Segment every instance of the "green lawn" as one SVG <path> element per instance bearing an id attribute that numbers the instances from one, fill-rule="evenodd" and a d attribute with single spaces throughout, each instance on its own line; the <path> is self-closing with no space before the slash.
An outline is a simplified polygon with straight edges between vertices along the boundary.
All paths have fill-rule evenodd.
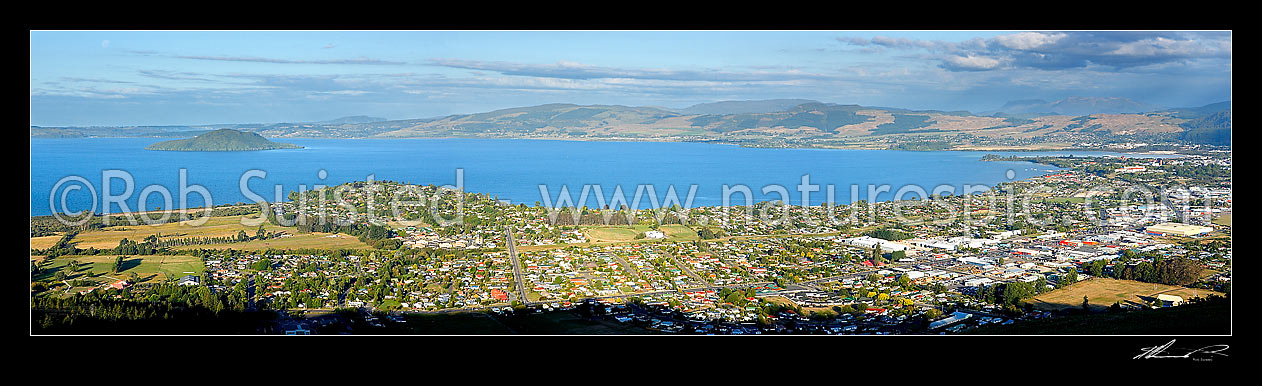
<path id="1" fill-rule="evenodd" d="M 80 255 L 60 256 L 40 265 L 43 272 L 35 277 L 33 281 L 51 281 L 56 272 L 66 270 L 70 261 L 79 261 L 79 268 L 72 273 L 67 270 L 68 280 L 85 279 L 101 283 L 129 277 L 132 272 L 136 273 L 142 281 L 161 282 L 169 278 L 173 280 L 186 275 L 201 275 L 205 269 L 200 258 L 193 256 L 168 256 L 160 255 L 138 256 L 128 256 L 124 258 L 124 271 L 117 273 L 111 271 L 116 255 L 100 255 L 94 256 Z"/>
<path id="2" fill-rule="evenodd" d="M 634 225 L 632 226 L 585 226 L 580 228 L 585 235 L 587 235 L 589 240 L 596 241 L 626 241 L 633 240 L 637 234 L 641 234 L 651 229 L 646 225 Z"/>
<path id="3" fill-rule="evenodd" d="M 392 309 L 401 305 L 400 301 L 396 299 L 387 299 L 376 305 L 377 308 L 384 309 Z"/>

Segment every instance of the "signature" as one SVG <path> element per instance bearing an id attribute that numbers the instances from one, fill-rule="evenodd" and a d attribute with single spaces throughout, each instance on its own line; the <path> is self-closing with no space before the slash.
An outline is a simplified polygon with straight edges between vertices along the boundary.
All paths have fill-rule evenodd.
<path id="1" fill-rule="evenodd" d="M 1172 340 L 1162 345 L 1144 348 L 1142 353 L 1132 359 L 1176 358 L 1208 360 L 1211 355 L 1224 356 L 1228 356 L 1222 352 L 1230 347 L 1222 344 L 1206 346 L 1198 349 L 1188 351 L 1180 355 L 1166 354 L 1166 352 L 1174 344 L 1176 340 Z M 1181 349 L 1175 348 L 1176 351 Z"/>

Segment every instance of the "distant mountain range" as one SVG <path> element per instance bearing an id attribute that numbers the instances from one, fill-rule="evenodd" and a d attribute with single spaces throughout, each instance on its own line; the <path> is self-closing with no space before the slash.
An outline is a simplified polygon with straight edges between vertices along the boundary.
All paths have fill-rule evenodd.
<path id="1" fill-rule="evenodd" d="M 804 104 L 821 102 L 805 99 L 774 99 L 772 100 L 740 101 L 726 101 L 697 104 L 683 109 L 673 110 L 678 113 L 688 115 L 714 115 L 767 113 L 785 111 L 797 106 Z"/>
<path id="2" fill-rule="evenodd" d="M 846 146 L 859 142 L 878 147 L 895 147 L 897 143 L 933 141 L 955 144 L 998 142 L 1016 144 L 1091 142 L 1099 138 L 1126 136 L 1142 139 L 1177 140 L 1199 143 L 1230 144 L 1230 101 L 1192 108 L 1166 109 L 1121 98 L 1068 98 L 1057 101 L 1022 100 L 1008 103 L 1000 111 L 978 114 L 962 111 L 917 110 L 824 103 L 803 99 L 786 99 L 705 103 L 679 109 L 609 105 L 549 104 L 422 119 L 392 120 L 362 116 L 348 117 L 323 122 L 186 126 L 110 127 L 31 127 L 31 137 L 133 136 L 156 137 L 188 136 L 226 128 L 261 134 L 269 138 L 527 138 L 601 140 L 702 141 L 774 146 Z"/>
<path id="3" fill-rule="evenodd" d="M 996 111 L 984 112 L 984 115 L 1002 114 L 1008 116 L 1025 116 L 1058 115 L 1079 116 L 1097 114 L 1130 114 L 1150 112 L 1163 110 L 1163 107 L 1135 101 L 1125 98 L 1072 97 L 1050 102 L 1037 99 L 1010 101 Z"/>
<path id="4" fill-rule="evenodd" d="M 1223 102 L 1215 103 L 1200 107 L 1186 108 L 1178 108 L 1166 110 L 1168 112 L 1172 113 L 1174 116 L 1182 118 L 1193 119 L 1207 115 L 1224 111 L 1230 114 L 1231 108 L 1231 101 L 1225 101 Z"/>
<path id="5" fill-rule="evenodd" d="M 291 149 L 302 148 L 302 146 L 292 144 L 273 142 L 256 133 L 246 132 L 230 129 L 218 129 L 191 138 L 159 142 L 147 146 L 145 150 L 176 151 L 251 151 L 281 149 Z"/>

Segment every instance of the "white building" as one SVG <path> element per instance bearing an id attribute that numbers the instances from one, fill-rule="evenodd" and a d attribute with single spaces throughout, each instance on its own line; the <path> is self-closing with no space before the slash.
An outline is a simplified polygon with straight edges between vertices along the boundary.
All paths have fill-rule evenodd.
<path id="1" fill-rule="evenodd" d="M 956 260 L 960 262 L 976 266 L 985 269 L 989 269 L 994 267 L 993 262 L 989 260 L 973 257 L 963 257 Z"/>
<path id="2" fill-rule="evenodd" d="M 905 244 L 897 243 L 892 241 L 866 236 L 862 236 L 854 238 L 846 239 L 842 240 L 843 243 L 849 245 L 867 249 L 870 249 L 878 245 L 883 252 L 906 251 L 909 246 Z"/>
<path id="3" fill-rule="evenodd" d="M 1169 307 L 1182 305 L 1184 301 L 1180 296 L 1169 295 L 1163 294 L 1158 294 L 1157 299 L 1162 302 L 1162 307 Z"/>
<path id="4" fill-rule="evenodd" d="M 987 278 L 975 278 L 973 279 L 969 279 L 964 282 L 965 286 L 975 287 L 988 284 L 993 282 L 994 280 Z"/>
<path id="5" fill-rule="evenodd" d="M 946 318 L 930 323 L 929 328 L 931 329 L 935 329 L 967 319 L 972 317 L 974 315 L 958 311 L 953 313 Z"/>
<path id="6" fill-rule="evenodd" d="M 1022 233 L 1022 230 L 1018 229 L 1017 230 L 1013 230 L 1001 232 L 997 233 L 993 238 L 996 239 L 1004 239 L 1019 235 Z"/>

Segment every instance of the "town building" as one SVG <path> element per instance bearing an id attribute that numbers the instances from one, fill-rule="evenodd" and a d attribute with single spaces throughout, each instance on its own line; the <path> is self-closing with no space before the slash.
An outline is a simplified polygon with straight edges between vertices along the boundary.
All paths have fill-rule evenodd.
<path id="1" fill-rule="evenodd" d="M 177 285 L 186 286 L 191 286 L 200 285 L 200 277 L 192 275 L 187 275 L 178 279 Z"/>

